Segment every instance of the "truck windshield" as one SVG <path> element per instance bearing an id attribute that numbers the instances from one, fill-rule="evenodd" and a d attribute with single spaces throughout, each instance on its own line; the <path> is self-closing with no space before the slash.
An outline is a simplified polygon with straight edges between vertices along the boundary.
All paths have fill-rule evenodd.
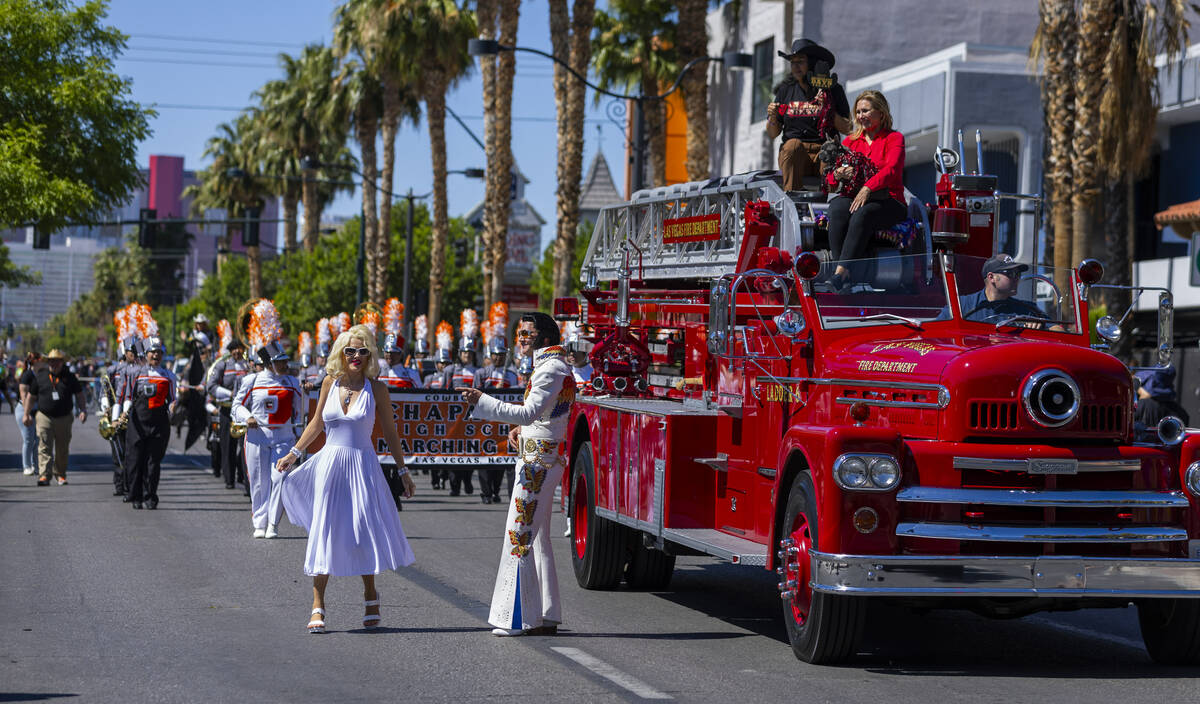
<path id="1" fill-rule="evenodd" d="M 925 322 L 937 319 L 940 313 L 948 308 L 948 297 L 939 257 L 922 254 L 888 255 L 867 259 L 839 262 L 849 273 L 844 282 L 816 281 L 812 287 L 812 295 L 820 312 L 822 326 L 827 329 L 864 326 L 901 324 L 919 327 Z M 828 265 L 829 272 L 835 271 L 835 262 Z"/>
<path id="2" fill-rule="evenodd" d="M 999 328 L 1020 326 L 1072 333 L 1077 332 L 1074 297 L 1070 285 L 1072 270 L 1030 264 L 1009 259 L 1000 255 L 989 258 L 956 256 L 954 272 L 962 315 L 965 320 L 985 323 Z"/>

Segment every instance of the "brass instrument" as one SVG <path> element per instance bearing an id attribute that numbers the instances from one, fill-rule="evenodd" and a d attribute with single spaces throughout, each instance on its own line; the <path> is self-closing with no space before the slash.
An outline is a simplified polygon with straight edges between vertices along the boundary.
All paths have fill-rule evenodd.
<path id="1" fill-rule="evenodd" d="M 244 437 L 250 426 L 244 423 L 231 422 L 230 427 L 230 436 L 235 439 Z M 274 429 L 286 427 L 303 427 L 303 424 L 295 424 L 289 423 L 276 425 L 260 424 L 254 426 L 260 429 Z"/>
<path id="2" fill-rule="evenodd" d="M 123 414 L 116 421 L 112 421 L 108 413 L 101 413 L 97 425 L 98 434 L 105 440 L 109 440 L 119 433 L 124 432 L 128 422 L 127 414 Z M 115 403 L 116 397 L 112 384 L 106 371 L 99 376 L 103 392 L 111 403 Z"/>

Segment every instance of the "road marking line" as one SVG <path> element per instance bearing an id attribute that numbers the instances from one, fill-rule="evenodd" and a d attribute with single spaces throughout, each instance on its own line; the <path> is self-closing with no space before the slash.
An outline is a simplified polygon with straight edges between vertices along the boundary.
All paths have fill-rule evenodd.
<path id="1" fill-rule="evenodd" d="M 673 699 L 673 697 L 655 689 L 651 686 L 576 648 L 568 647 L 551 647 L 550 649 L 574 661 L 598 675 L 607 679 L 643 699 Z"/>
<path id="2" fill-rule="evenodd" d="M 1066 632 L 1091 638 L 1097 638 L 1142 651 L 1146 649 L 1143 642 L 1094 630 L 1055 622 L 1043 617 L 1034 616 L 1026 618 L 1029 621 Z"/>

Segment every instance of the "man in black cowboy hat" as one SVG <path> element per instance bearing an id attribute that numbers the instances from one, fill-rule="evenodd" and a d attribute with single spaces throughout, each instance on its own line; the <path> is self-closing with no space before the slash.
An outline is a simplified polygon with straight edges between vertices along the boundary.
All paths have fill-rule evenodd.
<path id="1" fill-rule="evenodd" d="M 802 190 L 804 178 L 817 178 L 821 175 L 816 157 L 823 142 L 850 131 L 850 109 L 844 90 L 830 71 L 835 63 L 835 57 L 829 50 L 808 39 L 797 39 L 792 43 L 790 52 L 778 51 L 779 55 L 789 61 L 791 72 L 775 89 L 774 98 L 768 107 L 766 134 L 772 140 L 783 134 L 778 160 L 785 191 Z"/>

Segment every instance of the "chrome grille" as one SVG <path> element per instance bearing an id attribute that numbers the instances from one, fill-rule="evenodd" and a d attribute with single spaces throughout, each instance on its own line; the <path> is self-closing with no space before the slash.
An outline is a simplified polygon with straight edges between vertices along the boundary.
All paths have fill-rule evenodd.
<path id="1" fill-rule="evenodd" d="M 1001 401 L 972 401 L 969 406 L 969 424 L 972 429 L 989 431 L 1004 430 L 1011 430 L 1018 427 L 1018 404 L 1014 401 L 1005 402 Z"/>

